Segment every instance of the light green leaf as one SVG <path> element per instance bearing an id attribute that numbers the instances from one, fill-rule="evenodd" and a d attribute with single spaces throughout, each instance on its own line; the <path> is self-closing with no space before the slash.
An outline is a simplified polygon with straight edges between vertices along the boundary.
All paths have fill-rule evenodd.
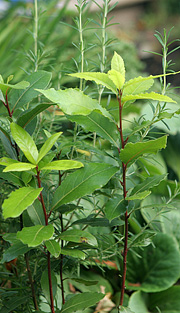
<path id="1" fill-rule="evenodd" d="M 125 78 L 125 68 L 123 59 L 120 55 L 115 52 L 114 51 L 114 55 L 111 61 L 111 69 L 114 70 L 118 72 Z"/>
<path id="2" fill-rule="evenodd" d="M 5 219 L 11 217 L 17 217 L 29 206 L 30 206 L 39 195 L 42 190 L 42 188 L 35 189 L 31 187 L 24 187 L 11 192 L 11 193 L 8 199 L 5 200 L 2 206 L 3 210 L 3 215 Z"/>
<path id="3" fill-rule="evenodd" d="M 176 241 L 173 237 L 166 234 L 161 233 L 157 233 L 152 239 L 153 245 L 149 245 L 143 249 L 139 248 L 135 248 L 133 253 L 130 249 L 128 252 L 127 263 L 128 261 L 127 274 L 127 281 L 126 285 L 128 289 L 135 290 L 141 290 L 145 292 L 158 292 L 166 289 L 170 287 L 177 281 L 179 277 L 180 259 L 180 255 L 179 248 Z"/>
<path id="4" fill-rule="evenodd" d="M 116 94 L 117 93 L 117 89 L 115 85 L 112 80 L 108 77 L 108 74 L 97 72 L 82 72 L 84 73 L 79 73 L 69 74 L 70 76 L 92 81 L 95 81 L 97 85 L 102 85 L 109 89 L 114 93 Z"/>
<path id="5" fill-rule="evenodd" d="M 90 194 L 95 190 L 105 185 L 110 179 L 119 169 L 111 165 L 104 163 L 90 163 L 92 164 L 87 164 L 81 169 L 76 172 L 69 174 L 59 187 L 57 189 L 54 196 L 52 203 L 52 209 L 56 209 L 63 204 L 68 203 L 85 195 Z"/>
<path id="6" fill-rule="evenodd" d="M 154 81 L 152 76 L 147 77 L 143 77 L 139 76 L 139 77 L 132 79 L 128 81 L 124 84 L 123 91 L 123 96 L 128 95 L 136 95 L 143 92 L 147 91 L 153 85 Z"/>
<path id="7" fill-rule="evenodd" d="M 119 91 L 120 90 L 121 90 L 123 86 L 125 81 L 125 77 L 120 73 L 117 71 L 113 69 L 109 71 L 108 70 L 108 75 L 109 77 L 113 82 Z"/>
<path id="8" fill-rule="evenodd" d="M 7 91 L 7 90 L 14 89 L 25 89 L 29 86 L 29 82 L 25 81 L 22 81 L 14 85 L 6 83 L 4 83 L 0 82 L 0 88 L 3 94 L 5 95 Z"/>
<path id="9" fill-rule="evenodd" d="M 4 157 L 3 156 L 0 160 L 0 165 L 7 166 L 11 165 L 12 164 L 17 163 L 15 164 L 20 163 L 18 161 L 10 158 Z"/>
<path id="10" fill-rule="evenodd" d="M 6 167 L 3 171 L 4 172 L 9 172 L 14 171 L 18 172 L 23 171 L 28 171 L 36 167 L 36 165 L 28 163 L 22 162 L 15 162 L 11 164 Z"/>
<path id="11" fill-rule="evenodd" d="M 49 240 L 45 242 L 45 244 L 47 249 L 51 254 L 52 255 L 56 258 L 59 257 L 59 256 L 61 252 L 61 248 L 59 242 L 58 242 L 53 239 L 51 240 Z"/>
<path id="12" fill-rule="evenodd" d="M 143 298 L 143 293 L 140 291 L 136 291 L 138 292 L 134 292 L 131 296 L 129 301 L 129 305 L 130 309 L 131 309 L 135 312 L 133 313 L 149 313 L 149 311 L 146 304 L 146 300 L 144 296 Z"/>
<path id="13" fill-rule="evenodd" d="M 84 252 L 78 249 L 73 248 L 75 249 L 73 249 L 65 247 L 61 249 L 61 254 L 70 256 L 75 258 L 84 259 L 85 259 L 86 255 Z"/>
<path id="14" fill-rule="evenodd" d="M 77 161 L 69 160 L 56 160 L 58 161 L 54 161 L 45 165 L 46 166 L 41 167 L 41 170 L 67 170 L 80 168 L 84 166 L 81 162 Z"/>
<path id="15" fill-rule="evenodd" d="M 111 115 L 104 108 L 100 106 L 97 100 L 93 99 L 86 95 L 81 91 L 77 89 L 73 89 L 71 88 L 64 90 L 56 90 L 52 88 L 51 89 L 45 90 L 39 90 L 39 93 L 40 92 L 51 101 L 57 104 L 62 111 L 66 114 L 71 115 L 87 115 L 91 113 L 92 111 L 96 110 L 101 112 L 102 114 L 111 118 Z"/>
<path id="16" fill-rule="evenodd" d="M 11 129 L 12 135 L 15 141 L 19 147 L 21 149 L 28 160 L 30 162 L 34 164 L 37 164 L 38 155 L 38 151 L 36 146 L 33 140 L 29 134 L 21 127 L 18 125 L 14 123 L 11 123 Z"/>
<path id="17" fill-rule="evenodd" d="M 97 246 L 97 241 L 95 237 L 93 235 L 86 231 L 84 231 L 77 229 L 71 229 L 73 230 L 69 230 L 65 231 L 59 235 L 59 237 L 61 240 L 72 241 L 70 242 L 84 243 L 88 243 L 88 244 L 93 246 Z"/>
<path id="18" fill-rule="evenodd" d="M 160 101 L 167 102 L 176 103 L 176 101 L 172 100 L 170 97 L 163 95 L 153 92 L 149 92 L 151 93 L 138 94 L 128 95 L 122 96 L 122 101 L 123 103 L 130 100 L 144 99 L 148 99 Z"/>
<path id="19" fill-rule="evenodd" d="M 127 143 L 124 149 L 121 149 L 120 156 L 121 161 L 127 165 L 129 165 L 131 164 L 141 156 L 145 154 L 152 153 L 156 153 L 160 150 L 166 147 L 167 137 L 168 136 L 163 136 L 159 138 L 154 140 L 151 140 L 144 142 L 131 143 Z"/>
<path id="20" fill-rule="evenodd" d="M 131 310 L 131 309 L 127 307 L 122 307 L 121 305 L 120 310 L 120 312 L 123 313 L 137 313 Z M 145 312 L 144 311 L 144 313 L 145 313 Z"/>
<path id="21" fill-rule="evenodd" d="M 137 199 L 141 200 L 145 198 L 152 193 L 151 192 L 151 191 L 146 190 L 148 191 L 137 192 L 136 194 L 128 196 L 127 198 L 126 196 L 126 200 L 139 200 Z"/>
<path id="22" fill-rule="evenodd" d="M 63 306 L 61 312 L 62 313 L 70 313 L 75 312 L 78 310 L 83 310 L 89 307 L 93 306 L 98 302 L 104 297 L 104 294 L 100 293 L 96 293 L 84 292 L 85 293 L 75 295 L 68 300 L 66 302 Z"/>
<path id="23" fill-rule="evenodd" d="M 49 282 L 48 271 L 47 269 L 42 273 L 41 280 L 41 287 L 45 297 L 49 304 L 50 302 L 50 297 Z M 57 279 L 53 271 L 51 269 L 51 277 L 52 285 L 53 299 L 56 295 L 57 291 Z"/>
<path id="24" fill-rule="evenodd" d="M 46 140 L 46 141 L 41 148 L 39 152 L 39 154 L 37 162 L 38 164 L 39 162 L 49 151 L 53 146 L 59 137 L 62 133 L 63 132 L 59 132 L 55 134 L 54 134 Z"/>
<path id="25" fill-rule="evenodd" d="M 75 122 L 82 126 L 85 130 L 85 131 L 90 131 L 95 132 L 100 136 L 105 139 L 106 139 L 119 149 L 118 141 L 119 143 L 119 138 L 116 124 L 108 119 L 108 118 L 102 115 L 97 112 L 93 112 L 89 115 L 85 116 L 69 116 L 68 114 L 67 118 L 74 122 Z"/>
<path id="26" fill-rule="evenodd" d="M 26 244 L 30 247 L 34 247 L 39 245 L 44 241 L 48 240 L 49 239 L 53 236 L 54 232 L 54 229 L 52 224 L 50 224 L 46 226 L 40 225 L 38 225 L 30 227 L 25 227 L 20 231 L 17 234 L 17 238 L 21 240 L 24 244 Z"/>

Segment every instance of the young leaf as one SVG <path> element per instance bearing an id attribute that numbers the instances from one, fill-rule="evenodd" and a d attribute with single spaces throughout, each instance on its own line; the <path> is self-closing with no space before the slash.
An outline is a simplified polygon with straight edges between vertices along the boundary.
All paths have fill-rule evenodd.
<path id="1" fill-rule="evenodd" d="M 4 172 L 9 172 L 14 171 L 19 172 L 24 171 L 28 171 L 36 167 L 37 166 L 29 163 L 21 162 L 15 162 L 11 164 L 6 167 L 3 171 Z"/>
<path id="2" fill-rule="evenodd" d="M 39 245 L 44 241 L 48 240 L 49 239 L 53 236 L 54 232 L 54 228 L 52 224 L 50 224 L 46 226 L 40 225 L 38 225 L 30 227 L 25 227 L 20 231 L 17 234 L 17 238 L 21 240 L 24 244 L 26 244 L 30 247 L 34 247 Z"/>
<path id="3" fill-rule="evenodd" d="M 124 62 L 121 56 L 115 52 L 114 51 L 114 55 L 111 61 L 111 69 L 116 71 L 120 73 L 124 78 L 125 80 L 125 69 Z"/>
<path id="4" fill-rule="evenodd" d="M 139 77 L 132 79 L 126 82 L 123 87 L 123 96 L 128 95 L 136 95 L 143 92 L 147 91 L 152 86 L 154 82 L 153 78 L 151 78 L 152 76 L 147 77 L 143 77 L 139 76 Z"/>
<path id="5" fill-rule="evenodd" d="M 129 165 L 131 164 L 141 156 L 148 153 L 152 154 L 153 152 L 154 154 L 156 153 L 160 150 L 166 147 L 167 137 L 166 135 L 157 139 L 144 142 L 131 143 L 127 143 L 124 149 L 121 149 L 120 156 L 121 161 L 127 165 Z"/>
<path id="6" fill-rule="evenodd" d="M 61 248 L 59 242 L 58 242 L 53 239 L 51 240 L 49 240 L 45 242 L 45 244 L 47 249 L 51 254 L 52 255 L 56 258 L 59 257 L 59 256 L 61 252 Z"/>
<path id="7" fill-rule="evenodd" d="M 89 244 L 90 245 L 97 246 L 97 241 L 95 237 L 91 234 L 89 232 L 76 229 L 71 229 L 73 230 L 69 230 L 65 231 L 59 235 L 59 237 L 61 240 L 72 241 L 70 242 L 84 243 L 84 242 Z"/>
<path id="8" fill-rule="evenodd" d="M 30 162 L 33 164 L 37 164 L 38 155 L 38 151 L 36 146 L 33 140 L 29 134 L 21 127 L 18 125 L 14 123 L 11 123 L 11 129 L 12 135 L 15 141 L 19 147 L 21 149 L 28 160 Z"/>
<path id="9" fill-rule="evenodd" d="M 2 157 L 0 160 L 0 165 L 7 166 L 11 165 L 12 164 L 17 163 L 15 164 L 19 163 L 17 160 L 5 157 Z"/>
<path id="10" fill-rule="evenodd" d="M 7 200 L 6 198 L 2 206 L 3 210 L 3 215 L 5 219 L 11 217 L 17 217 L 29 206 L 30 206 L 39 195 L 42 190 L 42 188 L 35 189 L 31 187 L 23 187 L 12 192 Z"/>
<path id="11" fill-rule="evenodd" d="M 49 304 L 50 302 L 50 295 L 49 284 L 48 271 L 47 269 L 42 273 L 41 280 L 41 287 L 45 297 Z M 57 296 L 56 295 L 57 289 L 57 279 L 53 271 L 51 271 L 52 288 L 53 293 L 53 297 Z"/>
<path id="12" fill-rule="evenodd" d="M 124 84 L 125 80 L 124 76 L 120 73 L 118 71 L 111 69 L 113 70 L 108 71 L 108 75 L 109 77 L 113 82 L 119 91 L 120 90 L 121 90 Z"/>
<path id="13" fill-rule="evenodd" d="M 167 102 L 176 103 L 176 101 L 172 100 L 170 97 L 163 95 L 153 92 L 149 92 L 151 93 L 129 95 L 122 96 L 122 101 L 123 103 L 130 100 L 144 99 L 148 99 L 160 101 Z"/>
<path id="14" fill-rule="evenodd" d="M 117 93 L 117 89 L 113 81 L 108 76 L 108 74 L 97 72 L 82 72 L 84 73 L 79 73 L 69 74 L 70 76 L 92 81 L 95 81 L 97 85 L 102 85 L 109 89 L 115 94 Z"/>
<path id="15" fill-rule="evenodd" d="M 7 90 L 12 89 L 25 89 L 29 86 L 29 82 L 25 81 L 22 81 L 14 85 L 10 84 L 6 83 L 8 84 L 0 82 L 0 88 L 3 94 L 5 95 L 7 91 Z"/>
<path id="16" fill-rule="evenodd" d="M 59 187 L 57 189 L 54 196 L 52 203 L 52 209 L 57 209 L 61 205 L 70 202 L 83 196 L 91 193 L 95 190 L 105 185 L 110 179 L 119 169 L 111 165 L 103 163 L 90 163 L 92 164 L 87 164 L 81 169 L 76 172 L 69 174 Z"/>
<path id="17" fill-rule="evenodd" d="M 54 161 L 45 165 L 46 166 L 41 167 L 41 170 L 67 170 L 80 168 L 84 166 L 81 162 L 77 161 L 69 160 L 57 160 L 59 161 Z"/>
<path id="18" fill-rule="evenodd" d="M 39 162 L 49 151 L 55 143 L 59 137 L 62 133 L 63 132 L 59 132 L 55 134 L 54 134 L 46 140 L 46 141 L 41 148 L 39 152 L 39 157 L 38 155 L 37 163 L 39 163 Z"/>
<path id="19" fill-rule="evenodd" d="M 68 300 L 66 302 L 63 306 L 61 312 L 62 313 L 70 313 L 74 312 L 78 310 L 83 310 L 94 305 L 101 300 L 104 296 L 104 294 L 100 293 L 96 293 L 84 292 L 84 293 L 76 295 L 75 295 Z"/>

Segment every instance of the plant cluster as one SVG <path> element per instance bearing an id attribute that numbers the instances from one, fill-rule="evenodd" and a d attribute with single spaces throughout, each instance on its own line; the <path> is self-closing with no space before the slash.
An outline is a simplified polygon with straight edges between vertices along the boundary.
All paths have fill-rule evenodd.
<path id="1" fill-rule="evenodd" d="M 119 313 L 178 312 L 180 305 L 179 295 L 180 289 L 178 285 L 174 286 L 180 277 L 179 269 L 180 265 L 179 202 L 180 187 L 178 182 L 168 180 L 166 166 L 159 151 L 166 148 L 168 134 L 156 131 L 155 127 L 160 123 L 167 127 L 169 121 L 180 114 L 174 94 L 166 82 L 166 77 L 177 73 L 167 73 L 171 63 L 167 62 L 169 33 L 155 33 L 162 47 L 163 74 L 153 76 L 128 78 L 125 61 L 117 51 L 112 54 L 109 70 L 106 50 L 112 42 L 108 39 L 107 30 L 111 0 L 103 0 L 99 22 L 101 36 L 97 34 L 101 49 L 99 55 L 99 71 L 83 71 L 86 66 L 86 52 L 94 47 L 85 44 L 84 32 L 90 21 L 83 23 L 83 13 L 87 6 L 87 1 L 77 0 L 78 17 L 74 21 L 79 34 L 79 43 L 74 46 L 79 52 L 79 59 L 74 59 L 78 72 L 68 74 L 72 87 L 56 89 L 51 85 L 52 73 L 38 68 L 38 6 L 35 0 L 33 71 L 24 77 L 23 81 L 12 84 L 12 75 L 5 81 L 0 75 L 0 97 L 2 108 L 2 115 L 0 121 L 0 138 L 5 152 L 0 161 L 0 177 L 3 196 L 1 222 L 1 276 L 0 285 L 2 313 L 15 312 L 65 313 L 78 312 L 108 312 Z M 130 114 L 141 112 L 140 107 L 149 105 L 153 113 L 147 117 L 146 113 L 132 119 Z M 51 109 L 48 114 L 53 117 L 49 127 L 44 127 L 46 111 Z M 154 80 L 160 78 L 161 92 L 153 92 Z M 71 126 L 67 136 L 63 130 L 64 121 Z M 55 114 L 61 114 L 64 118 L 55 122 Z M 174 105 L 173 109 L 169 110 L 169 105 Z M 80 88 L 72 88 L 74 84 Z"/>

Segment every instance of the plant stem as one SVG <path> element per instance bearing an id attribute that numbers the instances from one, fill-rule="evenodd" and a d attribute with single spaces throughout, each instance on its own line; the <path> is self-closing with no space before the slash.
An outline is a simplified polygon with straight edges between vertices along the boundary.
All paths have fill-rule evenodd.
<path id="1" fill-rule="evenodd" d="M 62 303 L 65 304 L 64 288 L 63 279 L 63 254 L 61 254 L 60 257 L 60 275 L 61 287 Z M 60 216 L 61 228 L 61 232 L 65 231 L 64 230 L 63 221 L 62 213 Z M 61 240 L 61 249 L 62 249 L 64 244 L 63 240 Z"/>
<path id="2" fill-rule="evenodd" d="M 85 71 L 84 70 L 84 49 L 83 32 L 82 19 L 83 3 L 84 1 L 83 0 L 80 2 L 79 9 L 79 31 L 80 41 L 80 45 L 81 61 L 81 72 Z M 80 79 L 80 90 L 84 89 L 83 88 L 83 79 Z"/>
<path id="3" fill-rule="evenodd" d="M 35 63 L 35 70 L 33 71 L 37 72 L 38 68 L 38 7 L 37 0 L 34 0 L 34 11 L 35 9 L 34 18 L 34 47 Z"/>
<path id="4" fill-rule="evenodd" d="M 47 254 L 48 271 L 49 288 L 50 295 L 50 299 L 51 313 L 55 313 L 54 304 L 53 296 L 52 285 L 51 268 L 50 254 L 49 250 Z M 44 214 L 45 220 L 46 227 L 48 224 L 48 216 L 46 210 L 44 201 L 43 196 L 41 191 L 40 196 L 40 198 Z M 38 183 L 38 187 L 41 188 L 40 169 L 39 171 L 38 166 L 36 166 L 37 178 Z"/>
<path id="5" fill-rule="evenodd" d="M 28 274 L 29 281 L 31 286 L 31 290 L 33 299 L 34 306 L 36 311 L 37 310 L 38 312 L 38 309 L 39 311 L 37 302 L 36 298 L 36 294 L 35 292 L 34 285 L 32 275 L 29 262 L 28 254 L 26 253 L 25 252 L 24 259 L 25 257 L 26 266 Z"/>

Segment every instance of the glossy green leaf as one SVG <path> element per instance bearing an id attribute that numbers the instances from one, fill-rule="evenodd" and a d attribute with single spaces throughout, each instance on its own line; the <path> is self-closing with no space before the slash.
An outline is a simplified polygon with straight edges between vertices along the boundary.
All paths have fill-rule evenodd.
<path id="1" fill-rule="evenodd" d="M 54 230 L 54 229 L 52 224 L 48 225 L 49 226 L 38 225 L 30 227 L 25 227 L 20 231 L 17 234 L 17 238 L 21 240 L 24 244 L 26 244 L 30 247 L 34 247 L 39 245 L 44 241 L 45 241 L 49 239 L 53 236 Z"/>
<path id="2" fill-rule="evenodd" d="M 50 302 L 50 297 L 49 282 L 48 271 L 47 269 L 42 273 L 41 280 L 41 284 L 42 292 L 43 292 L 45 297 L 49 304 Z M 57 291 L 57 279 L 53 271 L 51 269 L 51 279 L 52 283 L 53 299 L 56 295 Z"/>
<path id="3" fill-rule="evenodd" d="M 60 160 L 56 161 L 52 161 L 52 162 L 45 165 L 46 166 L 41 167 L 41 170 L 65 170 L 76 169 L 80 168 L 84 166 L 81 162 L 77 161 L 69 160 Z"/>
<path id="4" fill-rule="evenodd" d="M 114 51 L 114 55 L 111 61 L 111 69 L 114 70 L 118 72 L 125 78 L 125 68 L 123 59 L 120 55 L 115 52 Z"/>
<path id="5" fill-rule="evenodd" d="M 44 213 L 42 207 L 42 205 L 38 199 L 36 199 L 33 204 L 28 207 L 26 211 L 30 219 L 34 225 L 45 225 L 45 220 Z"/>
<path id="6" fill-rule="evenodd" d="M 19 162 L 17 160 L 5 157 L 2 157 L 0 160 L 0 165 L 7 166 L 8 166 L 15 163 L 18 164 Z"/>
<path id="7" fill-rule="evenodd" d="M 102 115 L 97 112 L 93 112 L 89 115 L 85 116 L 69 116 L 68 114 L 67 118 L 74 122 L 75 122 L 82 126 L 87 132 L 92 131 L 90 132 L 95 132 L 100 136 L 105 139 L 106 139 L 118 148 L 119 146 L 118 144 L 119 138 L 116 124 L 111 121 L 106 117 Z"/>
<path id="8" fill-rule="evenodd" d="M 109 77 L 113 82 L 118 90 L 121 90 L 123 86 L 125 81 L 125 77 L 120 73 L 117 71 L 113 69 L 109 71 L 108 70 L 108 75 Z"/>
<path id="9" fill-rule="evenodd" d="M 21 188 L 16 190 L 12 192 L 7 200 L 6 198 L 2 206 L 3 210 L 3 215 L 5 219 L 11 217 L 17 217 L 29 206 L 30 206 L 39 195 L 42 189 L 42 188 L 35 189 L 31 187 L 23 187 Z"/>
<path id="10" fill-rule="evenodd" d="M 46 247 L 47 249 L 51 254 L 52 255 L 56 258 L 59 257 L 61 250 L 61 248 L 59 242 L 58 242 L 53 239 L 51 240 L 49 240 L 45 242 Z"/>
<path id="11" fill-rule="evenodd" d="M 121 161 L 126 164 L 129 165 L 131 164 L 141 156 L 148 153 L 152 154 L 153 152 L 154 154 L 156 153 L 160 150 L 166 147 L 167 137 L 168 136 L 163 136 L 157 139 L 151 140 L 145 142 L 127 143 L 124 149 L 121 149 L 120 156 Z"/>
<path id="12" fill-rule="evenodd" d="M 93 306 L 98 302 L 104 297 L 104 294 L 100 293 L 92 293 L 86 292 L 84 293 L 75 295 L 68 300 L 66 302 L 63 306 L 61 312 L 62 313 L 69 313 L 74 312 L 78 310 L 83 310 L 89 307 Z"/>
<path id="13" fill-rule="evenodd" d="M 11 164 L 6 167 L 3 171 L 4 172 L 9 172 L 14 171 L 19 172 L 24 171 L 28 171 L 36 167 L 37 166 L 29 163 L 21 162 L 15 162 Z"/>
<path id="14" fill-rule="evenodd" d="M 37 71 L 39 72 L 35 72 L 27 76 L 26 79 L 29 83 L 29 86 L 24 90 L 11 90 L 10 95 L 9 93 L 10 99 L 10 103 L 12 103 L 14 109 L 16 107 L 21 107 L 28 103 L 33 99 L 38 96 L 39 93 L 34 89 L 39 88 L 46 88 L 49 83 L 51 79 L 52 74 L 48 72 L 44 71 Z"/>
<path id="15" fill-rule="evenodd" d="M 116 94 L 117 93 L 117 89 L 115 85 L 112 80 L 108 77 L 108 74 L 97 72 L 82 72 L 84 73 L 79 73 L 69 74 L 70 76 L 92 81 L 95 81 L 97 85 L 102 85 L 109 89 L 114 93 Z"/>
<path id="16" fill-rule="evenodd" d="M 13 89 L 25 89 L 29 86 L 29 82 L 26 81 L 22 81 L 18 83 L 13 85 L 11 84 L 0 82 L 0 88 L 3 94 L 5 95 L 8 90 Z"/>
<path id="17" fill-rule="evenodd" d="M 127 101 L 141 99 L 147 99 L 166 102 L 176 103 L 176 101 L 172 100 L 170 97 L 153 92 L 151 92 L 149 93 L 128 95 L 122 96 L 122 101 L 123 103 Z"/>
<path id="18" fill-rule="evenodd" d="M 30 250 L 31 250 L 31 248 L 24 244 L 19 240 L 15 240 L 17 241 L 15 242 L 6 250 L 5 251 L 3 254 L 3 259 L 2 257 L 1 263 L 9 262 L 10 261 L 16 258 L 20 255 L 22 255 L 26 253 Z M 16 234 L 13 235 L 16 236 Z"/>
<path id="19" fill-rule="evenodd" d="M 51 89 L 45 90 L 39 90 L 39 93 L 40 92 L 51 101 L 57 104 L 62 111 L 66 114 L 71 115 L 87 115 L 91 113 L 91 112 L 95 110 L 100 111 L 103 115 L 107 116 L 106 115 L 111 117 L 108 112 L 104 108 L 100 106 L 97 100 L 93 99 L 86 95 L 81 91 L 77 89 L 73 89 L 71 88 L 64 90 L 56 90 L 52 88 Z"/>
<path id="20" fill-rule="evenodd" d="M 110 179 L 119 169 L 111 165 L 104 163 L 90 163 L 92 164 L 87 164 L 81 169 L 76 172 L 69 174 L 59 187 L 57 189 L 54 196 L 52 203 L 52 208 L 50 209 L 55 209 L 59 207 L 59 206 L 63 204 L 68 203 L 83 196 L 91 193 L 95 190 L 105 185 Z"/>
<path id="21" fill-rule="evenodd" d="M 84 231 L 77 229 L 71 229 L 73 230 L 69 230 L 65 231 L 59 235 L 59 238 L 62 240 L 74 242 L 81 243 L 88 243 L 88 244 L 93 246 L 97 246 L 97 241 L 95 237 L 93 235 L 86 231 Z"/>
<path id="22" fill-rule="evenodd" d="M 65 247 L 61 249 L 61 254 L 70 256 L 75 258 L 84 259 L 85 259 L 86 255 L 84 252 L 78 249 L 73 248 L 75 249 L 73 249 Z"/>
<path id="23" fill-rule="evenodd" d="M 179 249 L 177 243 L 172 236 L 165 234 L 161 233 L 157 233 L 152 239 L 153 245 L 149 245 L 143 248 L 143 250 L 139 248 L 134 249 L 136 253 L 129 251 L 128 252 L 127 283 L 126 284 L 127 288 L 133 290 L 141 290 L 147 292 L 158 292 L 166 289 L 170 287 L 177 281 L 179 277 L 180 259 L 180 254 Z"/>
<path id="24" fill-rule="evenodd" d="M 108 201 L 105 206 L 105 214 L 108 220 L 112 221 L 114 218 L 118 217 L 123 214 L 124 214 L 127 208 L 127 202 L 124 202 L 123 196 L 121 195 L 116 195 Z"/>
<path id="25" fill-rule="evenodd" d="M 143 92 L 147 91 L 150 87 L 151 88 L 154 82 L 152 76 L 147 77 L 143 77 L 139 76 L 139 77 L 132 79 L 126 82 L 123 87 L 123 96 L 128 95 L 136 95 Z"/>
<path id="26" fill-rule="evenodd" d="M 48 153 L 55 143 L 59 137 L 62 133 L 63 132 L 59 132 L 57 133 L 56 133 L 49 137 L 45 142 L 41 148 L 39 152 L 39 154 L 37 162 L 39 163 L 40 160 Z"/>
<path id="27" fill-rule="evenodd" d="M 34 107 L 24 111 L 22 113 L 17 119 L 16 123 L 23 128 L 34 119 L 37 115 L 45 110 L 51 106 L 52 104 L 45 103 L 42 103 L 38 104 Z"/>
<path id="28" fill-rule="evenodd" d="M 12 135 L 15 141 L 19 147 L 21 149 L 28 160 L 30 162 L 33 164 L 37 164 L 38 155 L 38 151 L 36 146 L 33 140 L 29 134 L 21 127 L 18 125 L 14 123 L 11 123 L 11 129 Z"/>

